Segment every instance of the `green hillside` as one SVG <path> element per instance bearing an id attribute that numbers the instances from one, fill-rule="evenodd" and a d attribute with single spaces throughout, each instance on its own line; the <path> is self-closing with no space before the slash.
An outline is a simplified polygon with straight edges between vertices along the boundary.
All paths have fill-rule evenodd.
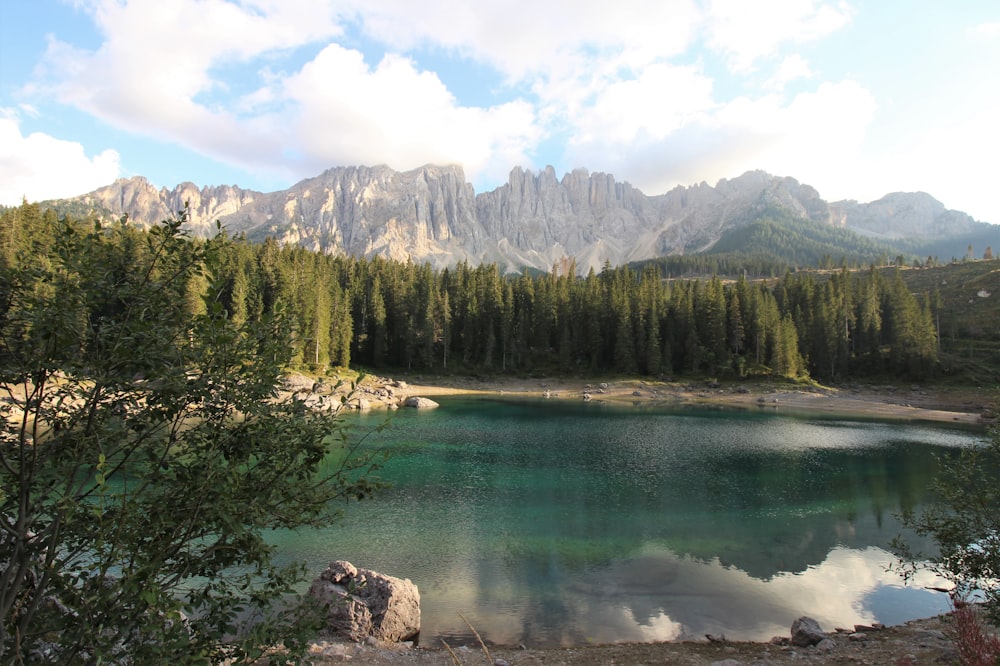
<path id="1" fill-rule="evenodd" d="M 856 267 L 883 266 L 896 263 L 901 256 L 905 265 L 927 258 L 914 249 L 924 250 L 924 246 L 907 248 L 902 244 L 876 240 L 845 229 L 800 218 L 781 208 L 755 212 L 750 222 L 728 230 L 709 250 L 694 254 L 666 256 L 631 264 L 632 269 L 641 271 L 645 266 L 656 265 L 663 276 L 675 277 L 746 276 L 752 278 L 778 277 L 789 271 L 845 266 Z"/>
<path id="2" fill-rule="evenodd" d="M 899 245 L 908 252 L 919 257 L 935 257 L 944 263 L 953 259 L 976 258 L 982 258 L 986 252 L 988 248 L 1000 253 L 1000 225 L 987 224 L 983 223 L 971 232 L 955 235 L 945 239 L 908 241 L 899 241 Z M 972 253 L 970 258 L 968 250 L 971 246 Z"/>
<path id="3" fill-rule="evenodd" d="M 957 261 L 939 267 L 903 270 L 902 275 L 911 292 L 920 295 L 926 294 L 939 305 L 937 321 L 940 332 L 940 361 L 943 371 L 959 380 L 986 386 L 1000 385 L 1000 260 Z"/>
<path id="4" fill-rule="evenodd" d="M 767 257 L 776 262 L 783 262 L 793 267 L 829 267 L 840 264 L 843 259 L 849 264 L 867 265 L 873 263 L 886 263 L 887 259 L 901 253 L 901 249 L 897 246 L 886 242 L 877 241 L 848 230 L 799 218 L 786 211 L 775 209 L 763 212 L 754 221 L 726 232 L 713 247 L 704 254 L 710 255 L 725 254 L 739 254 L 755 257 Z"/>

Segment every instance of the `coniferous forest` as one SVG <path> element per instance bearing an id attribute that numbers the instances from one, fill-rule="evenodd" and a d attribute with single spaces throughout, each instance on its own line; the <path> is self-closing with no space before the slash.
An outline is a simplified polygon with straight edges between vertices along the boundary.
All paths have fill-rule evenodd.
<path id="1" fill-rule="evenodd" d="M 209 284 L 224 285 L 213 297 L 235 322 L 279 314 L 292 319 L 293 364 L 312 372 L 351 366 L 377 371 L 567 374 L 578 373 L 735 378 L 758 376 L 809 377 L 824 381 L 888 374 L 918 379 L 932 375 L 938 362 L 934 295 L 913 295 L 899 273 L 871 269 L 789 272 L 775 279 L 670 278 L 663 263 L 652 262 L 640 268 L 606 266 L 579 278 L 571 261 L 541 275 L 503 275 L 497 266 L 460 264 L 438 271 L 427 265 L 321 254 L 268 241 L 258 245 L 225 236 L 212 240 L 222 246 L 212 275 L 191 279 L 184 299 L 192 316 L 202 307 Z M 59 250 L 57 239 L 66 225 L 92 229 L 95 222 L 62 217 L 31 203 L 0 214 L 0 264 L 50 260 Z M 123 277 L 147 249 L 142 230 L 127 228 L 114 233 L 114 251 Z"/>

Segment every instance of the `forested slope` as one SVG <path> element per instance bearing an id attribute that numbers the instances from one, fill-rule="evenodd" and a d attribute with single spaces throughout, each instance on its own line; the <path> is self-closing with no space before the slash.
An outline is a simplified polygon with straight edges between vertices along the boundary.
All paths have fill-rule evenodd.
<path id="1" fill-rule="evenodd" d="M 584 373 L 742 377 L 761 375 L 812 377 L 827 381 L 888 374 L 916 379 L 931 376 L 937 369 L 936 313 L 931 296 L 912 294 L 900 271 L 840 270 L 823 276 L 810 272 L 789 273 L 776 280 L 669 279 L 654 265 L 638 271 L 625 266 L 577 277 L 571 264 L 543 275 L 504 276 L 496 264 L 473 266 L 463 263 L 441 270 L 413 263 L 326 255 L 268 241 L 258 245 L 228 238 L 221 251 L 222 261 L 212 268 L 224 287 L 212 297 L 236 320 L 256 319 L 273 312 L 293 319 L 293 363 L 319 373 L 332 366 L 443 372 Z M 39 262 L 58 250 L 60 227 L 84 224 L 29 204 L 0 214 L 0 266 L 29 259 Z M 144 231 L 136 230 L 122 236 L 133 240 L 119 250 L 123 273 L 145 249 Z M 200 278 L 187 286 L 191 314 L 201 305 L 210 280 Z"/>

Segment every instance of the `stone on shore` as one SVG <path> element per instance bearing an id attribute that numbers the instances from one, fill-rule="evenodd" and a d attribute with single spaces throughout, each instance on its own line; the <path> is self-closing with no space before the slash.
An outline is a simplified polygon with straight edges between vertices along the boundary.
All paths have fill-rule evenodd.
<path id="1" fill-rule="evenodd" d="M 809 617 L 803 616 L 794 621 L 791 627 L 791 644 L 800 647 L 807 647 L 816 645 L 827 637 L 826 633 L 823 631 L 817 621 Z"/>
<path id="2" fill-rule="evenodd" d="M 420 630 L 420 601 L 418 588 L 408 579 L 402 579 L 355 567 L 350 562 L 337 561 L 330 564 L 312 584 L 308 593 L 311 598 L 328 605 L 326 629 L 332 634 L 357 642 L 362 642 L 369 637 L 388 642 L 403 642 L 416 638 Z"/>
<path id="3" fill-rule="evenodd" d="M 420 409 L 429 409 L 439 407 L 438 403 L 428 398 L 414 396 L 410 396 L 404 401 L 403 405 L 406 407 L 410 407 Z"/>

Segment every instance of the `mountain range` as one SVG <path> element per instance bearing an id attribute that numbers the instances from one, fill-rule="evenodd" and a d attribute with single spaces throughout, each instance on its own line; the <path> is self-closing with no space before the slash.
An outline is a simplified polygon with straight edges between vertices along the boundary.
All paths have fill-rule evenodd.
<path id="1" fill-rule="evenodd" d="M 464 260 L 472 264 L 492 261 L 509 273 L 529 269 L 547 271 L 568 257 L 574 258 L 579 272 L 671 255 L 692 255 L 735 243 L 731 235 L 766 219 L 796 220 L 799 231 L 841 229 L 888 252 L 947 258 L 965 255 L 967 242 L 980 253 L 988 242 L 1000 242 L 1000 226 L 978 222 L 965 213 L 949 210 L 927 193 L 892 193 L 874 202 L 824 201 L 814 187 L 757 170 L 712 185 L 701 183 L 650 196 L 608 174 L 576 169 L 559 179 L 551 166 L 537 172 L 514 167 L 505 185 L 477 195 L 459 166 L 426 166 L 400 173 L 385 166 L 336 167 L 281 191 L 264 193 L 233 186 L 200 187 L 187 181 L 171 189 L 157 188 L 143 177 L 125 178 L 76 198 L 45 202 L 48 206 L 77 214 L 116 218 L 126 213 L 134 224 L 150 226 L 189 206 L 189 229 L 195 236 L 215 234 L 217 220 L 230 232 L 258 242 L 270 237 L 314 251 L 427 262 L 438 269 Z"/>

